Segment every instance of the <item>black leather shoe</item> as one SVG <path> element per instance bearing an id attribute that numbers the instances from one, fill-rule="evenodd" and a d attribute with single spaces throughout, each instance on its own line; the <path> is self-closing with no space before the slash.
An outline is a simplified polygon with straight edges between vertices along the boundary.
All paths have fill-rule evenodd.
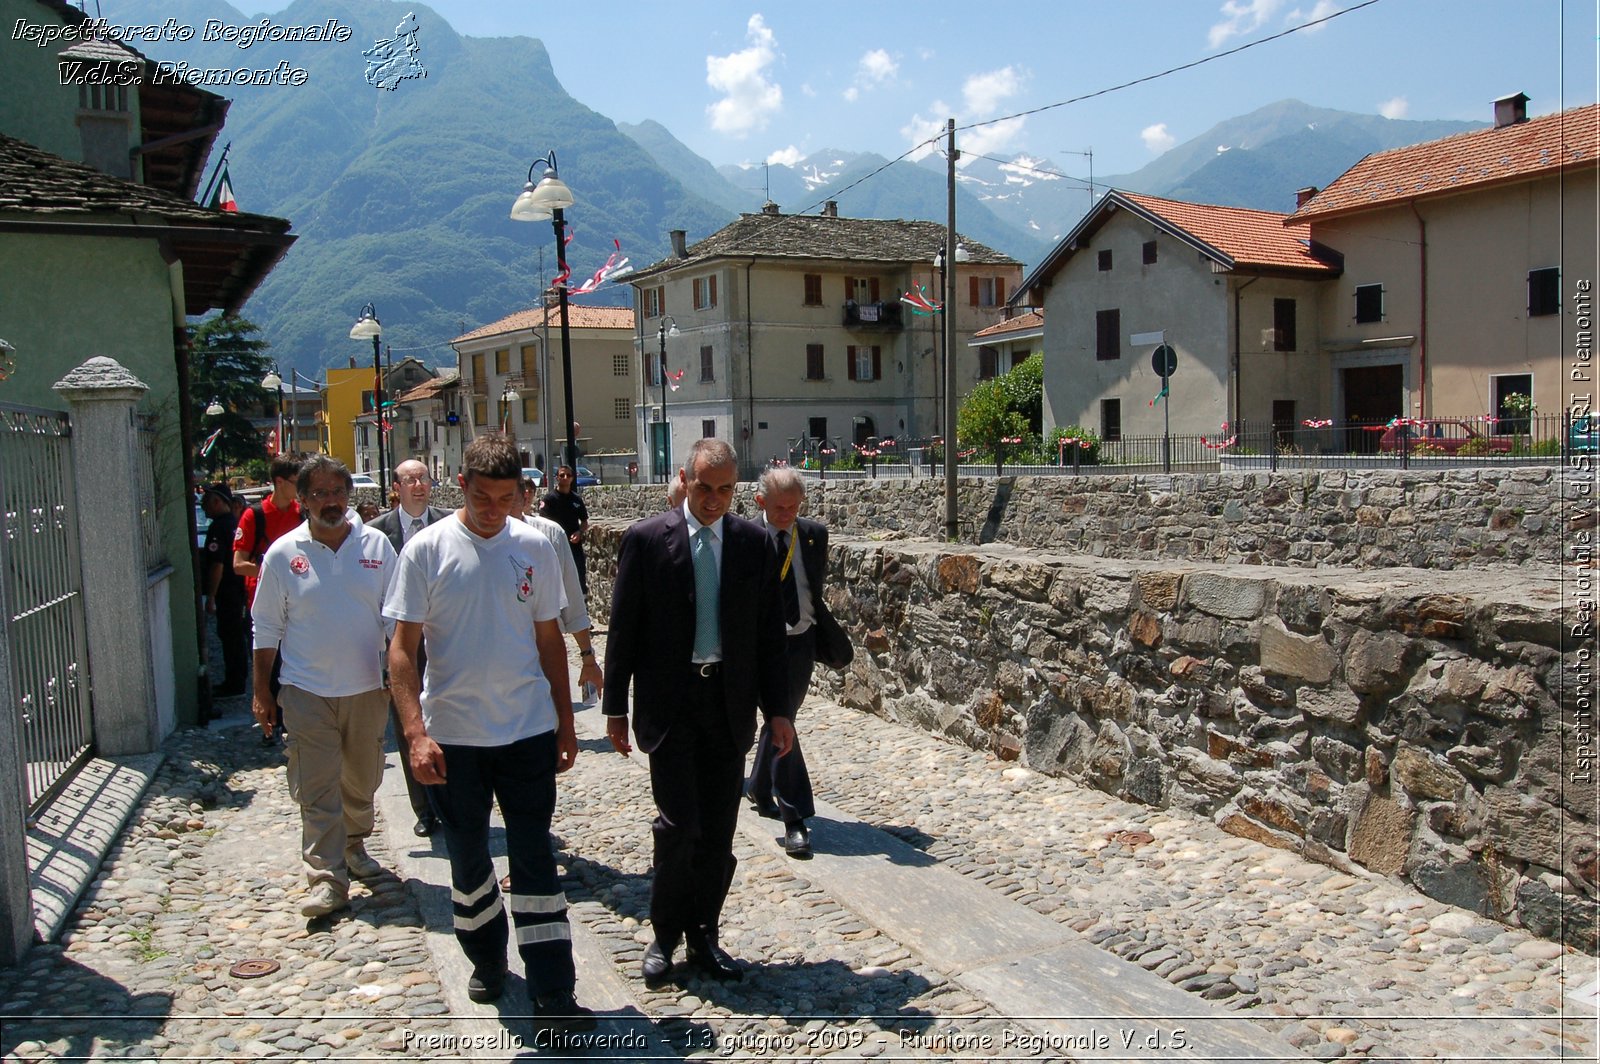
<path id="1" fill-rule="evenodd" d="M 503 995 L 507 972 L 504 967 L 497 969 L 475 968 L 467 983 L 467 992 L 470 1000 L 481 1004 L 495 1001 Z"/>
<path id="2" fill-rule="evenodd" d="M 570 991 L 535 996 L 533 1003 L 534 1007 L 533 1026 L 537 1031 L 547 1031 L 557 1035 L 590 1031 L 596 1028 L 597 1022 L 592 1010 L 578 1004 Z"/>
<path id="3" fill-rule="evenodd" d="M 414 826 L 413 831 L 415 836 L 425 838 L 431 836 L 439 826 L 439 821 L 433 814 L 429 813 L 419 817 Z"/>
<path id="4" fill-rule="evenodd" d="M 783 848 L 790 857 L 798 859 L 809 859 L 812 855 L 812 849 L 807 828 L 803 822 L 797 822 L 786 826 L 786 832 L 783 842 Z"/>
<path id="5" fill-rule="evenodd" d="M 709 977 L 719 981 L 737 982 L 743 979 L 743 968 L 719 946 L 710 934 L 701 933 L 686 935 L 686 959 L 691 966 Z"/>
<path id="6" fill-rule="evenodd" d="M 644 982 L 648 988 L 656 989 L 670 980 L 673 964 L 671 957 L 676 944 L 667 948 L 658 941 L 647 946 L 642 962 L 642 973 Z"/>
<path id="7" fill-rule="evenodd" d="M 761 817 L 771 819 L 780 819 L 780 810 L 770 795 L 763 798 L 746 786 L 745 795 L 752 803 L 755 809 Z"/>

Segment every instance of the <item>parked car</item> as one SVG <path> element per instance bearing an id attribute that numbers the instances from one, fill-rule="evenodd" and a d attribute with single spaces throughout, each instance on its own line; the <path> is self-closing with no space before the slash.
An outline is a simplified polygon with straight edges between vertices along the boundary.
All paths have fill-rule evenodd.
<path id="1" fill-rule="evenodd" d="M 194 507 L 196 526 L 196 549 L 203 549 L 211 520 L 204 510 L 202 505 L 197 502 Z"/>
<path id="2" fill-rule="evenodd" d="M 588 467 L 580 465 L 575 468 L 576 475 L 574 483 L 574 487 L 581 487 L 601 484 L 599 477 L 592 472 Z"/>
<path id="3" fill-rule="evenodd" d="M 524 467 L 521 472 L 523 477 L 532 479 L 536 487 L 542 487 L 544 483 L 544 475 L 542 470 L 536 467 Z"/>
<path id="4" fill-rule="evenodd" d="M 352 485 L 356 488 L 366 487 L 377 488 L 378 484 L 368 473 L 362 472 L 352 473 Z"/>
<path id="5" fill-rule="evenodd" d="M 1600 415 L 1592 415 L 1574 418 L 1569 426 L 1569 449 L 1574 452 L 1594 453 L 1600 449 Z"/>
<path id="6" fill-rule="evenodd" d="M 1450 419 L 1430 419 L 1420 422 L 1401 423 L 1389 426 L 1380 437 L 1378 449 L 1382 452 L 1395 452 L 1401 449 L 1403 439 L 1408 452 L 1420 454 L 1439 453 L 1450 455 L 1509 453 L 1513 447 L 1513 436 L 1487 436 L 1467 421 Z"/>

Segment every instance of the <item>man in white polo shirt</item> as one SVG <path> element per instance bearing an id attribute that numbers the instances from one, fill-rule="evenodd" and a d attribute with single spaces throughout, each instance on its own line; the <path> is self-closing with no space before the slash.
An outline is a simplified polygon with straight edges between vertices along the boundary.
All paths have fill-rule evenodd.
<path id="1" fill-rule="evenodd" d="M 475 439 L 463 454 L 463 507 L 450 518 L 428 526 L 406 545 L 384 613 L 397 623 L 389 654 L 393 696 L 417 782 L 434 786 L 451 866 L 455 935 L 473 969 L 466 991 L 473 1002 L 492 1002 L 502 995 L 507 976 L 508 908 L 538 1031 L 561 1033 L 593 1029 L 594 1013 L 576 1003 L 571 931 L 549 833 L 556 799 L 556 775 L 571 768 L 578 754 L 566 654 L 557 620 L 564 598 L 557 558 L 550 541 L 525 523 L 508 519 L 517 506 L 521 463 L 516 447 L 502 434 Z M 490 812 L 497 800 L 502 814 L 510 873 L 509 897 L 504 899 L 489 854 Z M 416 657 L 423 636 L 427 644 L 426 676 L 419 678 Z"/>
<path id="2" fill-rule="evenodd" d="M 276 711 L 268 677 L 282 645 L 280 704 L 287 733 L 288 784 L 302 815 L 302 852 L 310 889 L 300 912 L 309 918 L 323 917 L 347 906 L 349 877 L 372 878 L 383 870 L 365 851 L 364 842 L 374 826 L 373 796 L 381 780 L 387 704 L 382 672 L 386 630 L 381 607 L 395 568 L 395 551 L 383 533 L 347 519 L 352 476 L 341 461 L 315 454 L 301 467 L 297 482 L 299 502 L 308 520 L 273 543 L 262 560 L 254 605 L 254 716 L 270 737 Z"/>

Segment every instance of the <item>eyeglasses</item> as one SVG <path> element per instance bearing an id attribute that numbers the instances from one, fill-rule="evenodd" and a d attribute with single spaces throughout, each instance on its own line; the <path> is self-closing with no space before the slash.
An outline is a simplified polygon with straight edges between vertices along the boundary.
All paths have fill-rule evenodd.
<path id="1" fill-rule="evenodd" d="M 406 486 L 431 485 L 432 481 L 430 476 L 424 475 L 410 475 L 398 477 L 398 484 Z"/>
<path id="2" fill-rule="evenodd" d="M 322 503 L 328 501 L 348 498 L 350 489 L 343 487 L 335 489 L 319 489 L 308 492 L 308 498 L 314 503 Z"/>

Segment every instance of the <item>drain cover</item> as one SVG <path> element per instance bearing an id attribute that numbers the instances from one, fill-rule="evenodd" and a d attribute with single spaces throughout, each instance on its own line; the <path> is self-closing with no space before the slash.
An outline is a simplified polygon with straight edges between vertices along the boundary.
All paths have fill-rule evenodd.
<path id="1" fill-rule="evenodd" d="M 1115 841 L 1131 848 L 1136 848 L 1154 842 L 1154 836 L 1148 832 L 1140 830 L 1127 830 L 1116 833 L 1113 837 Z"/>
<path id="2" fill-rule="evenodd" d="M 280 966 L 279 962 L 267 959 L 249 959 L 237 963 L 230 968 L 230 974 L 236 978 L 245 979 L 251 979 L 263 977 L 279 970 Z"/>

